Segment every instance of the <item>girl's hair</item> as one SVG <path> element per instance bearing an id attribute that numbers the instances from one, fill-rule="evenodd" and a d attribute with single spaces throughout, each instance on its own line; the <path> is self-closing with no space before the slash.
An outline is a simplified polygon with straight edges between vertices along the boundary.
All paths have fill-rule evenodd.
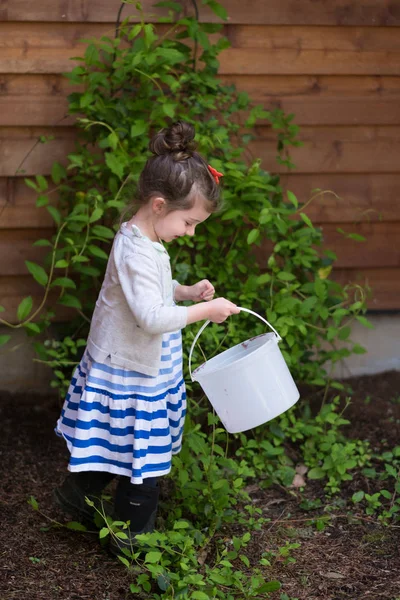
<path id="1" fill-rule="evenodd" d="M 145 204 L 153 197 L 159 195 L 167 201 L 167 211 L 190 209 L 194 204 L 196 197 L 203 197 L 207 212 L 216 212 L 220 207 L 220 187 L 216 182 L 210 172 L 206 161 L 196 150 L 196 145 L 194 141 L 195 133 L 194 127 L 190 124 L 182 121 L 178 121 L 154 135 L 149 144 L 149 148 L 153 154 L 147 161 L 139 179 L 137 191 L 139 205 Z"/>

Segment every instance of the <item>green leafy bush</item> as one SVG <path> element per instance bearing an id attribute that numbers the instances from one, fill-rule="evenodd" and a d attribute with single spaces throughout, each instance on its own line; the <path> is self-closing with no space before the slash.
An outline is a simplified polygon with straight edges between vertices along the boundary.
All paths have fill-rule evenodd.
<path id="1" fill-rule="evenodd" d="M 343 287 L 328 278 L 336 256 L 322 247 L 322 232 L 312 224 L 293 192 L 283 193 L 279 178 L 262 168 L 258 160 L 249 159 L 249 143 L 256 135 L 254 126 L 259 118 L 267 119 L 277 134 L 278 160 L 291 168 L 287 148 L 297 144 L 298 128 L 292 123 L 293 115 L 286 116 L 280 111 L 269 112 L 252 105 L 248 95 L 218 81 L 218 54 L 230 44 L 223 35 L 211 43 L 209 35 L 221 33 L 219 24 L 201 24 L 193 17 L 178 18 L 178 3 L 166 3 L 171 9 L 171 16 L 162 20 L 172 25 L 166 33 L 145 22 L 131 24 L 128 19 L 120 25 L 117 37 L 90 41 L 80 65 L 65 76 L 80 89 L 69 96 L 69 111 L 78 118 L 79 134 L 75 152 L 69 155 L 66 168 L 55 162 L 52 171 L 52 186 L 40 175 L 25 182 L 38 193 L 37 205 L 50 211 L 58 231 L 51 242 L 39 239 L 35 245 L 52 246 L 44 266 L 27 261 L 27 268 L 38 283 L 45 287 L 44 302 L 52 291 L 57 303 L 73 309 L 76 314 L 58 340 L 35 345 L 40 357 L 57 371 L 53 385 L 66 386 L 72 363 L 78 362 L 84 338 L 105 268 L 109 246 L 117 227 L 118 215 L 134 197 L 134 187 L 146 159 L 149 136 L 173 119 L 182 118 L 196 125 L 198 147 L 223 174 L 225 207 L 222 213 L 209 219 L 194 239 L 177 241 L 169 250 L 177 277 L 183 283 L 192 283 L 205 276 L 214 282 L 218 294 L 267 316 L 283 338 L 282 351 L 296 379 L 323 385 L 327 376 L 325 366 L 363 349 L 349 342 L 350 320 L 355 317 L 365 323 L 362 289 L 349 286 Z M 209 357 L 219 343 L 221 348 L 247 338 L 249 329 L 255 335 L 265 330 L 263 325 L 240 316 L 230 320 L 228 336 L 225 325 L 206 332 L 202 339 L 203 353 Z M 47 330 L 56 308 L 32 310 L 32 299 L 28 296 L 18 307 L 18 327 L 25 327 L 30 336 Z M 186 349 L 194 333 L 188 328 L 184 332 Z M 206 2 L 220 15 L 222 8 L 214 2 Z M 56 191 L 60 198 L 56 206 L 50 199 Z M 347 346 L 337 349 L 337 339 L 348 342 Z M 203 360 L 200 352 L 195 352 L 195 361 Z M 314 190 L 311 200 L 322 192 Z"/>

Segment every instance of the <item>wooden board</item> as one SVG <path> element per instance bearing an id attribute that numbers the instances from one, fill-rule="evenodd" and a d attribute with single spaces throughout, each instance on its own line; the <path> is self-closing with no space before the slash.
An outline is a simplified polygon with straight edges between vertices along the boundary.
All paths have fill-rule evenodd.
<path id="1" fill-rule="evenodd" d="M 303 127 L 300 131 L 300 139 L 303 143 L 303 147 L 289 149 L 298 173 L 361 173 L 365 172 L 386 173 L 397 173 L 399 168 L 400 142 L 400 128 L 395 126 L 391 127 L 380 126 L 372 127 Z M 277 165 L 275 159 L 276 153 L 275 148 L 274 133 L 270 128 L 257 128 L 258 138 L 249 144 L 249 150 L 254 158 L 261 158 L 266 169 L 275 172 L 284 173 L 288 170 L 284 166 Z"/>
<path id="2" fill-rule="evenodd" d="M 0 304 L 5 310 L 0 313 L 0 318 L 10 323 L 17 324 L 17 309 L 21 301 L 28 296 L 31 296 L 33 301 L 33 309 L 31 314 L 39 307 L 43 299 L 43 288 L 32 279 L 28 274 L 27 276 L 0 276 Z M 77 312 L 72 309 L 61 305 L 54 306 L 57 296 L 57 292 L 50 292 L 46 306 L 55 308 L 56 316 L 53 320 L 59 322 L 66 321 L 74 316 Z"/>
<path id="3" fill-rule="evenodd" d="M 373 310 L 398 310 L 400 293 L 400 268 L 372 268 L 359 271 L 352 269 L 341 269 L 335 268 L 332 274 L 333 278 L 343 285 L 350 283 L 356 283 L 364 287 L 368 286 L 372 289 L 368 302 L 368 309 Z M 39 305 L 43 297 L 41 287 L 29 276 L 0 276 L 0 304 L 6 309 L 0 317 L 15 324 L 16 320 L 16 310 L 19 304 L 26 296 L 31 295 L 33 299 L 35 308 Z M 56 321 L 66 321 L 73 312 L 65 307 L 58 306 Z"/>
<path id="4" fill-rule="evenodd" d="M 398 311 L 400 307 L 399 299 L 400 297 L 400 268 L 376 268 L 374 269 L 365 269 L 358 271 L 351 269 L 335 269 L 333 272 L 333 278 L 344 285 L 348 283 L 355 283 L 371 288 L 371 293 L 367 303 L 368 309 L 377 311 L 388 310 L 393 310 Z"/>
<path id="5" fill-rule="evenodd" d="M 27 275 L 29 272 L 25 264 L 25 260 L 41 263 L 44 257 L 48 254 L 49 248 L 43 247 L 36 247 L 32 245 L 37 239 L 44 238 L 50 238 L 52 234 L 52 230 L 48 229 L 26 229 L 22 230 L 2 230 L 0 240 L 0 276 L 4 276 Z"/>
<path id="6" fill-rule="evenodd" d="M 229 22 L 236 23 L 274 24 L 287 25 L 299 24 L 322 25 L 353 25 L 374 26 L 391 25 L 398 26 L 400 22 L 400 6 L 398 0 L 391 0 L 387 3 L 380 0 L 320 0 L 301 0 L 281 0 L 277 3 L 266 0 L 226 0 L 223 4 L 229 14 Z M 120 6 L 120 0 L 79 0 L 41 0 L 34 2 L 27 0 L 1 0 L 0 15 L 1 20 L 18 21 L 63 21 L 114 22 Z M 145 15 L 152 15 L 152 20 L 166 14 L 167 10 L 154 7 L 154 0 L 141 0 Z M 220 20 L 213 12 L 199 2 L 198 6 L 201 20 L 216 22 Z M 125 19 L 128 15 L 141 20 L 134 3 L 125 5 L 122 15 Z M 182 1 L 186 14 L 193 14 L 193 4 L 187 0 Z"/>
<path id="7" fill-rule="evenodd" d="M 400 95 L 400 78 L 391 76 L 382 76 L 378 74 L 371 76 L 354 76 L 350 77 L 339 75 L 319 75 L 315 74 L 309 75 L 296 74 L 289 77 L 284 75 L 262 75 L 240 74 L 221 75 L 221 80 L 227 84 L 233 84 L 242 90 L 248 92 L 251 97 L 263 98 L 277 96 L 285 96 L 292 97 L 299 96 L 324 97 L 357 96 L 381 98 L 389 98 L 393 95 Z M 4 75 L 0 80 L 6 82 Z"/>
<path id="8" fill-rule="evenodd" d="M 400 213 L 398 199 L 400 195 L 400 174 L 317 174 L 305 175 L 294 173 L 282 176 L 281 183 L 284 190 L 289 189 L 295 193 L 299 201 L 305 203 L 312 197 L 312 190 L 319 188 L 327 192 L 318 196 L 304 211 L 316 223 L 347 223 L 393 221 L 400 221 Z M 46 208 L 36 208 L 36 193 L 25 185 L 23 178 L 4 178 L 0 179 L 0 230 L 8 229 L 41 228 L 52 227 L 53 221 Z M 339 198 L 328 192 L 333 191 Z"/>
<path id="9" fill-rule="evenodd" d="M 369 51 L 356 53 L 351 51 L 331 51 L 302 49 L 298 50 L 279 49 L 263 50 L 255 48 L 230 48 L 220 54 L 220 74 L 252 74 L 256 75 L 273 74 L 281 74 L 294 75 L 298 74 L 345 75 L 373 75 L 378 73 L 382 75 L 400 75 L 399 53 L 395 51 L 383 51 L 379 52 Z M 0 70 L 4 69 L 0 61 Z"/>
<path id="10" fill-rule="evenodd" d="M 45 207 L 36 208 L 36 200 L 37 196 L 36 192 L 27 186 L 22 178 L 0 178 L 0 230 L 5 229 L 41 228 L 52 227 L 54 222 L 51 216 Z M 50 182 L 50 190 L 54 187 Z"/>
<path id="11" fill-rule="evenodd" d="M 400 235 L 400 222 L 346 224 L 328 223 L 321 225 L 324 237 L 324 247 L 334 250 L 337 255 L 337 268 L 400 267 L 400 246 L 398 242 Z M 49 249 L 31 246 L 36 239 L 52 236 L 52 229 L 15 229 L 1 231 L 0 248 L 0 275 L 23 275 L 27 273 L 25 260 L 40 262 Z M 365 236 L 367 241 L 359 242 L 345 237 L 336 230 L 341 226 L 346 233 L 356 233 Z M 257 249 L 257 255 L 268 257 L 270 252 L 270 244 L 266 242 L 261 248 Z"/>
<path id="12" fill-rule="evenodd" d="M 46 175 L 50 173 L 53 161 L 65 162 L 68 154 L 73 151 L 75 147 L 76 131 L 73 127 L 67 128 L 60 127 L 56 130 L 48 128 L 20 128 L 6 127 L 0 129 L 0 176 L 14 176 L 18 174 L 26 176 L 38 174 Z M 56 136 L 53 140 L 43 143 L 37 142 L 42 135 L 47 136 Z"/>
<path id="13" fill-rule="evenodd" d="M 330 174 L 316 173 L 309 175 L 303 175 L 295 172 L 289 175 L 283 175 L 281 181 L 283 189 L 293 191 L 300 202 L 305 203 L 319 192 L 311 193 L 318 188 L 327 192 L 319 195 L 305 209 L 306 214 L 316 223 L 350 223 L 388 221 L 400 221 L 400 206 L 398 200 L 400 196 L 400 174 L 378 174 L 374 173 L 354 174 Z M 338 197 L 328 192 L 333 191 Z"/>
<path id="14" fill-rule="evenodd" d="M 297 173 L 361 173 L 365 172 L 386 173 L 395 173 L 399 170 L 400 140 L 400 126 L 362 126 L 358 127 L 302 127 L 300 137 L 303 147 L 290 149 Z M 38 174 L 49 175 L 53 161 L 65 162 L 67 154 L 73 150 L 76 133 L 76 129 L 60 127 L 56 129 L 34 128 L 0 128 L 0 176 L 14 176 L 23 163 L 22 167 L 25 175 Z M 269 127 L 256 127 L 257 138 L 248 145 L 249 155 L 262 159 L 264 167 L 272 172 L 287 173 L 287 167 L 276 164 L 276 134 Z M 32 150 L 33 146 L 40 135 L 56 135 L 55 139 L 45 144 L 39 144 Z"/>
<path id="15" fill-rule="evenodd" d="M 299 125 L 400 125 L 400 78 L 385 77 L 297 76 L 284 77 L 280 76 L 246 76 L 224 76 L 224 83 L 235 83 L 239 90 L 248 92 L 253 102 L 262 104 L 266 109 L 282 108 L 286 113 L 295 113 L 294 122 Z M 8 75 L 0 76 L 0 126 L 64 126 L 73 124 L 75 118 L 67 115 L 68 109 L 67 95 L 78 88 L 68 85 L 67 79 L 59 75 Z"/>
<path id="16" fill-rule="evenodd" d="M 310 125 L 400 125 L 400 94 L 378 99 L 373 97 L 359 96 L 316 97 L 304 96 L 279 97 L 275 95 L 271 96 L 253 96 L 252 100 L 257 104 L 262 104 L 266 110 L 281 109 L 287 114 L 294 114 L 294 123 L 301 126 Z M 75 121 L 75 117 L 68 114 L 68 103 L 66 97 L 32 96 L 24 97 L 12 95 L 0 96 L 0 126 L 43 126 L 48 127 L 72 125 Z M 247 115 L 243 113 L 241 121 L 245 122 Z"/>
<path id="17" fill-rule="evenodd" d="M 341 227 L 346 233 L 356 233 L 365 237 L 366 241 L 361 242 L 353 240 L 344 236 L 337 231 L 339 225 L 332 223 L 326 223 L 321 226 L 324 238 L 324 247 L 329 248 L 335 251 L 337 255 L 337 266 L 344 268 L 365 268 L 400 267 L 400 245 L 398 241 L 400 238 L 400 221 L 394 222 L 349 224 Z"/>
<path id="18" fill-rule="evenodd" d="M 360 28 L 326 28 L 322 30 L 311 27 L 244 27 L 228 26 L 226 31 L 235 44 L 220 55 L 220 74 L 268 75 L 297 74 L 344 75 L 400 75 L 399 46 L 397 29 L 377 28 L 366 31 Z M 59 73 L 71 70 L 76 62 L 70 59 L 84 54 L 86 45 L 81 39 L 113 34 L 113 29 L 109 25 L 80 23 L 76 24 L 20 23 L 0 23 L 0 37 L 3 47 L 0 57 L 0 73 Z"/>

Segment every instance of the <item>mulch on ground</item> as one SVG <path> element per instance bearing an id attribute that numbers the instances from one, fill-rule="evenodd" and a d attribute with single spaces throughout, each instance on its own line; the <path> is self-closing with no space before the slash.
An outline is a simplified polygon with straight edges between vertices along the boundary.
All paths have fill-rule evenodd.
<path id="1" fill-rule="evenodd" d="M 52 490 L 64 479 L 68 458 L 64 442 L 55 436 L 53 429 L 60 410 L 60 401 L 53 396 L 39 397 L 3 393 L 0 403 L 0 416 L 2 427 L 0 450 L 1 476 L 0 480 L 1 516 L 0 541 L 0 600 L 122 600 L 135 598 L 128 590 L 133 578 L 122 565 L 100 546 L 96 536 L 63 529 L 40 530 L 49 522 L 27 503 L 31 495 L 35 497 L 43 513 L 57 520 L 66 521 L 52 501 Z M 283 585 L 281 592 L 272 594 L 271 598 L 278 600 L 283 592 L 291 598 L 302 600 L 400 600 L 400 562 L 398 545 L 399 527 L 382 527 L 372 518 L 353 522 L 346 513 L 346 503 L 360 484 L 360 478 L 347 484 L 335 501 L 340 508 L 323 532 L 307 526 L 306 520 L 310 515 L 299 509 L 299 499 L 296 492 L 282 489 L 259 489 L 253 485 L 251 496 L 269 520 L 260 532 L 253 532 L 248 554 L 251 561 L 265 551 L 275 550 L 289 541 L 302 543 L 300 548 L 291 552 L 297 562 L 286 564 L 284 557 L 274 558 L 269 579 L 278 579 Z M 374 451 L 383 451 L 400 443 L 400 371 L 353 379 L 349 382 L 354 391 L 353 401 L 345 415 L 351 420 L 347 435 L 369 440 Z M 322 482 L 307 483 L 302 498 L 323 498 Z"/>

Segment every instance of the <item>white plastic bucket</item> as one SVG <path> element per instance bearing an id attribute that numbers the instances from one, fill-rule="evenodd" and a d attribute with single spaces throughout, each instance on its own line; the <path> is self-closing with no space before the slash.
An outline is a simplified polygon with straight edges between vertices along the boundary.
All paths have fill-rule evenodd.
<path id="1" fill-rule="evenodd" d="M 189 370 L 192 381 L 198 381 L 222 422 L 227 431 L 231 433 L 241 432 L 253 428 L 273 419 L 287 410 L 296 403 L 300 395 L 278 346 L 281 338 L 274 328 L 263 317 L 248 309 L 239 307 L 241 311 L 255 315 L 270 327 L 274 333 L 266 333 L 250 339 L 227 350 L 205 362 L 192 373 L 191 368 L 191 360 L 194 347 L 199 337 L 210 321 L 205 322 L 195 337 L 189 355 Z"/>

